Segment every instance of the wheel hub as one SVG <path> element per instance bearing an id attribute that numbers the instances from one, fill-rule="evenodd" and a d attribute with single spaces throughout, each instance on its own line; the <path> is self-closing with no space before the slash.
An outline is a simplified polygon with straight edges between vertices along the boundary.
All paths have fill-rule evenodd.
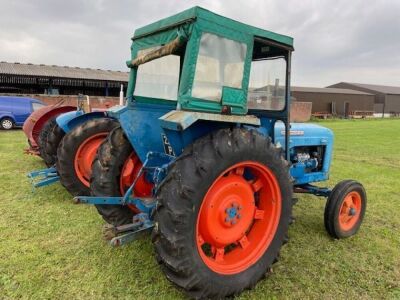
<path id="1" fill-rule="evenodd" d="M 6 119 L 7 120 L 3 120 L 2 122 L 3 128 L 7 129 L 11 129 L 12 127 L 12 123 L 11 121 Z"/>
<path id="2" fill-rule="evenodd" d="M 356 192 L 350 192 L 344 199 L 339 211 L 339 224 L 342 229 L 342 230 L 347 231 L 351 229 L 356 224 L 360 217 L 361 205 L 361 196 Z"/>
<path id="3" fill-rule="evenodd" d="M 204 213 L 205 222 L 203 223 L 202 230 L 205 240 L 220 246 L 226 245 L 234 242 L 238 240 L 243 236 L 250 225 L 253 219 L 255 209 L 254 200 L 254 195 L 250 185 L 243 177 L 236 175 L 230 175 L 221 179 L 210 191 L 210 197 L 207 198 L 207 204 L 210 209 Z"/>
<path id="4" fill-rule="evenodd" d="M 355 216 L 357 212 L 355 208 L 351 207 L 353 208 L 350 208 L 349 212 L 349 216 Z"/>
<path id="5" fill-rule="evenodd" d="M 240 211 L 242 208 L 242 206 L 236 202 L 235 202 L 231 204 L 231 206 L 225 209 L 225 216 L 224 225 L 228 226 L 229 227 L 234 225 L 238 222 L 240 221 L 241 216 Z"/>

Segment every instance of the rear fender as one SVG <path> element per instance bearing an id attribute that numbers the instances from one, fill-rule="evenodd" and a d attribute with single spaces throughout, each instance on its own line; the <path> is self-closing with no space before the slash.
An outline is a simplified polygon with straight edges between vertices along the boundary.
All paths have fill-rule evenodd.
<path id="1" fill-rule="evenodd" d="M 89 120 L 94 119 L 104 118 L 106 113 L 102 112 L 98 112 L 84 113 L 83 111 L 79 110 L 77 111 L 70 112 L 60 115 L 56 120 L 57 124 L 61 127 L 64 132 L 67 133 L 77 126 Z"/>
<path id="2" fill-rule="evenodd" d="M 76 107 L 72 106 L 60 106 L 56 107 L 52 106 L 47 106 L 33 112 L 24 123 L 23 130 L 30 142 L 33 147 L 37 146 L 39 135 L 43 127 L 49 119 L 59 115 L 67 112 L 76 110 Z"/>

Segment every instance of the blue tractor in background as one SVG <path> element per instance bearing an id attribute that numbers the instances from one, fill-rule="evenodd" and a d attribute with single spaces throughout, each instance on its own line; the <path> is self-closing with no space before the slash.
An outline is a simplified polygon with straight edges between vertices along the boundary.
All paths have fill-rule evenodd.
<path id="1" fill-rule="evenodd" d="M 195 298 L 220 298 L 237 294 L 255 285 L 268 271 L 273 263 L 277 261 L 281 247 L 288 240 L 287 231 L 292 218 L 293 193 L 306 193 L 326 197 L 325 226 L 329 234 L 336 238 L 348 237 L 356 233 L 363 219 L 366 207 L 366 194 L 362 185 L 352 179 L 339 182 L 333 189 L 318 187 L 314 183 L 328 180 L 333 146 L 333 133 L 327 128 L 310 124 L 290 124 L 290 75 L 293 46 L 292 38 L 254 27 L 220 16 L 199 7 L 195 7 L 136 30 L 132 39 L 131 58 L 127 63 L 131 70 L 127 94 L 128 102 L 125 107 L 114 107 L 104 114 L 118 124 L 99 147 L 93 162 L 90 183 L 91 196 L 82 195 L 75 197 L 76 202 L 94 204 L 108 225 L 105 232 L 115 246 L 135 239 L 144 232 L 151 231 L 157 259 L 168 279 Z"/>
<path id="2" fill-rule="evenodd" d="M 32 180 L 34 187 L 42 187 L 56 182 L 60 182 L 72 196 L 81 195 L 90 195 L 90 184 L 91 166 L 99 146 L 107 136 L 112 129 L 118 126 L 118 122 L 114 119 L 107 117 L 103 111 L 93 111 L 90 105 L 90 101 L 89 96 L 79 95 L 78 100 L 77 108 L 63 113 L 48 117 L 48 113 L 40 118 L 46 118 L 40 131 L 39 138 L 39 153 L 49 168 L 31 172 L 27 175 Z M 60 108 L 56 107 L 50 111 L 52 111 Z"/>

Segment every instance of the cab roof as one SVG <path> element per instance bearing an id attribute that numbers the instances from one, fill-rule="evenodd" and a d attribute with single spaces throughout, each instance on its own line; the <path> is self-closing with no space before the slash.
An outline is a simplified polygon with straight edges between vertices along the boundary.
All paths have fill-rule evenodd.
<path id="1" fill-rule="evenodd" d="M 200 23 L 206 21 L 213 23 L 217 26 L 221 26 L 258 37 L 268 39 L 280 43 L 293 48 L 293 38 L 288 36 L 279 34 L 259 28 L 239 22 L 222 16 L 200 7 L 196 6 L 172 16 L 165 18 L 142 27 L 135 30 L 134 35 L 132 39 L 136 39 L 162 31 L 187 23 L 194 23 L 192 22 Z"/>

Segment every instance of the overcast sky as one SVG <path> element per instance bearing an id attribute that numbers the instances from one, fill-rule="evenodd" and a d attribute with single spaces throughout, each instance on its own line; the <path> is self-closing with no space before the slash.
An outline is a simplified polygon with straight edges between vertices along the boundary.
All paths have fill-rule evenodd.
<path id="1" fill-rule="evenodd" d="M 342 81 L 383 84 L 400 86 L 400 1 L 368 1 L 364 0 L 326 1 L 315 1 L 247 0 L 243 1 L 215 0 L 196 1 L 192 0 L 147 0 L 143 1 L 105 0 L 0 0 L 0 61 L 50 64 L 97 68 L 126 71 L 125 61 L 129 58 L 130 38 L 136 28 L 196 5 L 204 7 L 222 15 L 269 30 L 294 37 L 295 48 L 292 70 L 292 85 L 321 87 Z"/>

